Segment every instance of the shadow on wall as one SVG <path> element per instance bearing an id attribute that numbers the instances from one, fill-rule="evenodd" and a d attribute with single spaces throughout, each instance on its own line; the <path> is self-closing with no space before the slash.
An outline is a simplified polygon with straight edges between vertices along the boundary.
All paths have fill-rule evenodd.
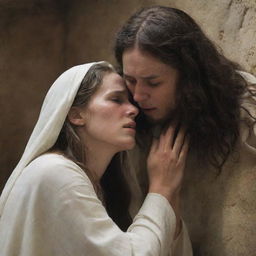
<path id="1" fill-rule="evenodd" d="M 74 1 L 62 0 L 3 0 L 0 4 L 0 52 L 1 56 L 0 63 L 1 74 L 0 79 L 0 99 L 1 123 L 0 127 L 1 145 L 1 151 L 0 164 L 2 168 L 0 174 L 0 192 L 11 172 L 19 160 L 39 114 L 41 104 L 48 89 L 58 75 L 71 66 L 87 62 L 103 60 L 114 61 L 112 48 L 115 34 L 119 27 L 128 16 L 143 4 L 139 1 L 132 0 L 127 2 L 113 0 L 105 1 L 92 1 L 78 0 Z"/>
<path id="2" fill-rule="evenodd" d="M 0 46 L 0 65 L 1 73 L 0 80 L 1 124 L 0 128 L 1 140 L 1 152 L 0 163 L 1 167 L 0 178 L 1 189 L 20 157 L 25 145 L 26 141 L 30 134 L 39 112 L 39 108 L 43 97 L 49 86 L 55 78 L 65 67 L 66 18 L 66 14 L 68 9 L 67 1 L 62 1 L 61 5 L 56 1 L 47 0 L 49 1 L 1 1 L 0 6 L 0 35 L 1 39 Z"/>
<path id="3" fill-rule="evenodd" d="M 1 145 L 0 160 L 0 191 L 21 156 L 38 116 L 44 96 L 50 86 L 60 73 L 71 66 L 87 62 L 105 60 L 115 63 L 112 50 L 115 33 L 123 23 L 134 11 L 142 6 L 157 4 L 162 4 L 182 9 L 194 17 L 211 38 L 223 49 L 227 56 L 243 65 L 246 70 L 256 74 L 256 2 L 247 0 L 234 1 L 230 0 L 216 0 L 212 1 L 198 0 L 132 0 L 128 1 L 116 0 L 73 0 L 1 0 L 0 5 L 0 71 L 0 114 L 1 118 L 0 129 L 0 141 Z M 240 177 L 234 177 L 234 181 L 229 179 L 228 172 L 223 176 L 219 177 L 218 184 L 201 169 L 187 179 L 185 202 L 186 210 L 184 214 L 194 243 L 195 255 L 201 255 L 205 245 L 207 249 L 214 248 L 209 255 L 224 255 L 224 245 L 232 241 L 232 235 L 236 232 L 232 222 L 227 229 L 223 228 L 225 220 L 234 209 L 232 204 L 224 206 L 225 199 L 236 200 L 235 190 L 239 187 Z M 247 248 L 255 248 L 250 244 L 255 235 L 248 233 Z M 234 184 L 233 191 L 226 189 L 226 180 Z M 204 232 L 207 225 L 208 235 Z M 239 242 L 233 242 L 239 247 Z M 213 254 L 218 251 L 223 253 Z"/>
<path id="4" fill-rule="evenodd" d="M 256 74 L 256 50 L 255 46 L 256 36 L 256 2 L 244 1 L 217 0 L 207 3 L 203 0 L 186 0 L 180 1 L 176 0 L 146 1 L 132 0 L 127 2 L 114 0 L 104 1 L 94 1 L 78 0 L 74 1 L 62 0 L 2 0 L 0 4 L 0 52 L 1 56 L 0 63 L 1 76 L 0 99 L 1 123 L 0 128 L 1 140 L 1 151 L 0 164 L 2 168 L 0 174 L 0 189 L 1 189 L 24 150 L 25 144 L 36 121 L 43 98 L 48 88 L 58 75 L 71 66 L 91 61 L 104 60 L 114 62 L 112 49 L 114 36 L 116 32 L 122 24 L 134 11 L 142 6 L 157 4 L 163 4 L 183 9 L 196 18 L 209 35 L 220 45 L 231 59 L 239 62 L 249 71 Z"/>

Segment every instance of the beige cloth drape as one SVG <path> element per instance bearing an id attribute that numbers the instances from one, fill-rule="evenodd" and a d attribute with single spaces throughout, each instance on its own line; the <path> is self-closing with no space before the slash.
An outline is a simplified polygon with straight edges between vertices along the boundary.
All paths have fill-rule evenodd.
<path id="1" fill-rule="evenodd" d="M 159 194 L 149 193 L 127 232 L 121 231 L 108 215 L 104 207 L 98 198 L 89 179 L 83 171 L 73 162 L 60 155 L 54 154 L 45 154 L 35 159 L 26 167 L 17 180 L 7 200 L 0 223 L 0 256 L 71 256 L 76 255 L 97 256 L 167 256 L 175 230 L 175 215 L 168 201 Z"/>
<path id="2" fill-rule="evenodd" d="M 89 63 L 87 64 L 81 65 L 73 67 L 60 75 L 50 88 L 46 96 L 41 109 L 40 115 L 32 133 L 27 144 L 24 152 L 18 164 L 9 178 L 2 192 L 0 199 L 0 217 L 1 219 L 5 204 L 12 189 L 16 181 L 22 172 L 25 166 L 33 159 L 52 147 L 56 141 L 64 122 L 68 112 L 72 104 L 83 78 L 91 66 L 96 63 Z"/>
<path id="3" fill-rule="evenodd" d="M 168 255 L 173 239 L 176 222 L 175 215 L 168 201 L 159 194 L 148 194 L 143 204 L 127 232 L 122 232 L 109 217 L 101 202 L 97 197 L 90 181 L 83 171 L 74 163 L 62 156 L 55 154 L 42 154 L 54 145 L 74 98 L 83 78 L 89 69 L 94 63 L 89 63 L 71 68 L 62 74 L 54 83 L 48 92 L 43 104 L 39 118 L 20 161 L 8 181 L 0 198 L 0 256 L 7 256 L 90 256 L 164 256 Z M 183 243 L 181 238 L 178 243 Z"/>

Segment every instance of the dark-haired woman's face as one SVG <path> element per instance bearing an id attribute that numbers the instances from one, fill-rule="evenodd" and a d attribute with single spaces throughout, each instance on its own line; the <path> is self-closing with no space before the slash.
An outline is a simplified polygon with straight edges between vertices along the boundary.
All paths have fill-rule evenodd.
<path id="1" fill-rule="evenodd" d="M 143 112 L 151 121 L 156 122 L 162 121 L 169 118 L 176 105 L 176 90 L 179 74 L 177 70 L 168 65 L 167 65 L 151 55 L 136 48 L 132 48 L 125 51 L 123 55 L 123 71 L 126 84 L 132 94 L 134 99 L 138 104 Z"/>

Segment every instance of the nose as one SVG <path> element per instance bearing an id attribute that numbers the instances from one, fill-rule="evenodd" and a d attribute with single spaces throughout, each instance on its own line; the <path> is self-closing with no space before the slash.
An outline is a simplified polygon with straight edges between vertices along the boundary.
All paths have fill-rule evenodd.
<path id="1" fill-rule="evenodd" d="M 129 107 L 127 113 L 129 117 L 135 118 L 137 116 L 139 111 L 137 107 L 130 103 L 129 102 Z"/>
<path id="2" fill-rule="evenodd" d="M 146 88 L 144 88 L 144 87 L 141 83 L 137 83 L 135 86 L 132 95 L 133 93 L 133 97 L 134 101 L 139 103 L 144 101 L 148 98 L 148 94 L 146 90 Z"/>

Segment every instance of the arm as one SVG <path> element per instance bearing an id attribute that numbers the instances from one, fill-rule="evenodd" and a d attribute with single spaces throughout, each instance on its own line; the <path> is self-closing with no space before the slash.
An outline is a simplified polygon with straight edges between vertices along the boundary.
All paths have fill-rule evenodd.
<path id="1" fill-rule="evenodd" d="M 167 255 L 171 243 L 173 238 L 175 227 L 175 215 L 167 200 L 159 194 L 152 193 L 148 194 L 139 212 L 135 217 L 133 222 L 127 232 L 122 232 L 109 217 L 104 207 L 101 202 L 97 197 L 89 180 L 85 181 L 73 181 L 71 186 L 66 186 L 59 191 L 55 200 L 55 204 L 53 225 L 51 232 L 54 241 L 55 255 L 71 255 L 124 256 L 136 255 L 145 256 Z"/>
<path id="2" fill-rule="evenodd" d="M 186 160 L 188 149 L 188 140 L 186 137 L 184 129 L 180 130 L 175 139 L 175 126 L 170 126 L 166 132 L 162 134 L 159 139 L 154 139 L 151 148 L 148 158 L 147 162 L 147 166 L 149 178 L 149 192 L 158 193 L 166 197 L 172 206 L 176 215 L 177 220 L 176 225 L 175 239 L 181 231 L 180 199 L 180 193 Z"/>

